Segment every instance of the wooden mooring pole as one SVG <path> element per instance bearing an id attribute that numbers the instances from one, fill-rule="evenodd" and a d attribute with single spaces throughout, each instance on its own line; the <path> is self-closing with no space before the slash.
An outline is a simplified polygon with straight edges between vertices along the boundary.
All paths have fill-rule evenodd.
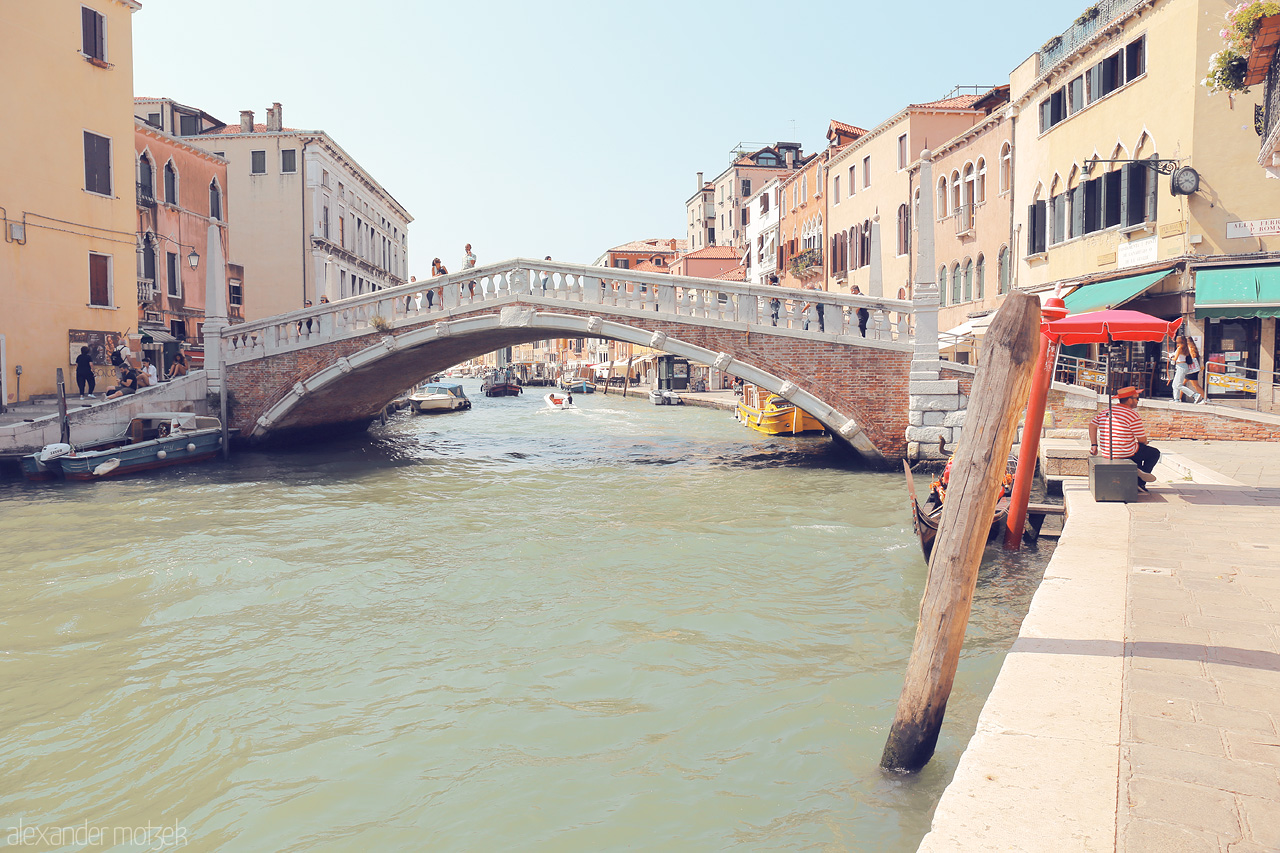
<path id="1" fill-rule="evenodd" d="M 883 769 L 915 773 L 933 756 L 957 668 L 976 583 L 977 573 L 1002 487 L 1002 480 L 1038 355 L 1040 308 L 1038 297 L 1016 290 L 1007 296 L 984 338 L 984 351 L 974 381 L 963 432 L 954 456 L 946 502 L 932 554 L 915 638 L 894 720 L 881 760 Z"/>

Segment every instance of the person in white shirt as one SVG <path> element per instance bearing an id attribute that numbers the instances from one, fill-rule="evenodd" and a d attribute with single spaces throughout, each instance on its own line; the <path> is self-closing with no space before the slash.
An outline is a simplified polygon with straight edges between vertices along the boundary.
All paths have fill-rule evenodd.
<path id="1" fill-rule="evenodd" d="M 159 382 L 157 369 L 149 356 L 143 358 L 143 365 L 141 373 L 145 376 L 145 383 L 140 382 L 139 385 L 155 386 Z"/>

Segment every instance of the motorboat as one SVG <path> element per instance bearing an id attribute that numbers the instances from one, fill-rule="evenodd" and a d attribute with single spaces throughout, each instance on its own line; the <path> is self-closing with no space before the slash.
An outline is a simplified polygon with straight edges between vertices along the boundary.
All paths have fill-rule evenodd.
<path id="1" fill-rule="evenodd" d="M 556 409 L 573 409 L 577 407 L 573 404 L 572 393 L 566 393 L 549 392 L 544 397 L 549 408 Z"/>
<path id="2" fill-rule="evenodd" d="M 743 395 L 735 410 L 735 417 L 746 426 L 768 435 L 793 435 L 812 432 L 824 432 L 826 427 L 817 419 L 805 412 L 786 399 L 749 383 L 743 383 Z"/>
<path id="3" fill-rule="evenodd" d="M 576 393 L 594 393 L 596 389 L 595 384 L 587 378 L 576 375 L 571 376 L 562 377 L 560 381 L 560 387 L 564 390 Z"/>
<path id="4" fill-rule="evenodd" d="M 222 447 L 222 425 L 220 419 L 181 412 L 153 412 L 136 415 L 121 434 L 104 440 L 79 444 L 60 443 L 47 445 L 39 451 L 21 458 L 23 474 L 30 480 L 68 479 L 73 480 L 92 480 L 139 471 L 203 461 L 213 458 Z"/>
<path id="5" fill-rule="evenodd" d="M 656 405 L 683 405 L 684 401 L 677 392 L 667 389 L 650 389 L 648 395 L 650 402 Z"/>
<path id="6" fill-rule="evenodd" d="M 488 397 L 495 397 L 518 396 L 524 391 L 516 379 L 510 367 L 494 369 L 486 373 L 482 382 L 482 392 Z"/>
<path id="7" fill-rule="evenodd" d="M 471 408 L 471 402 L 466 396 L 461 384 L 450 382 L 429 382 L 418 386 L 407 398 L 409 406 L 413 412 L 421 414 L 463 410 Z"/>

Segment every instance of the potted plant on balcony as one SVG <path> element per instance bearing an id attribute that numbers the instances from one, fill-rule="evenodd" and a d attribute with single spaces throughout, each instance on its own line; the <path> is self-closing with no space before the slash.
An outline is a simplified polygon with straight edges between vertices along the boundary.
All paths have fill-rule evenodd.
<path id="1" fill-rule="evenodd" d="M 1211 94 L 1218 92 L 1247 93 L 1249 88 L 1244 82 L 1252 44 L 1263 19 L 1275 15 L 1280 15 L 1280 3 L 1273 0 L 1248 0 L 1227 11 L 1225 25 L 1219 35 L 1224 41 L 1224 48 L 1211 56 L 1206 77 L 1202 82 Z"/>

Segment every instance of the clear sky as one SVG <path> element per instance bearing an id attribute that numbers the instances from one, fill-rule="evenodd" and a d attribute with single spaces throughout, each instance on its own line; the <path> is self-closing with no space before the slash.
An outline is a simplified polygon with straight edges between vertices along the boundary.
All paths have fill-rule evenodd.
<path id="1" fill-rule="evenodd" d="M 482 264 L 520 255 L 588 264 L 612 245 L 648 237 L 685 237 L 684 202 L 696 189 L 696 172 L 712 177 L 728 166 L 728 152 L 740 142 L 800 141 L 808 152 L 821 148 L 830 118 L 872 129 L 907 104 L 940 98 L 957 85 L 1008 83 L 1008 73 L 1051 36 L 1067 28 L 1088 3 L 971 0 L 967 3 L 774 2 L 707 0 L 620 2 L 473 0 L 465 3 L 434 0 L 146 0 L 134 16 L 135 94 L 175 99 L 235 125 L 241 109 L 252 109 L 260 123 L 272 101 L 282 102 L 285 127 L 326 130 L 410 212 L 410 272 L 425 278 L 434 255 L 455 269 L 469 241 Z"/>

